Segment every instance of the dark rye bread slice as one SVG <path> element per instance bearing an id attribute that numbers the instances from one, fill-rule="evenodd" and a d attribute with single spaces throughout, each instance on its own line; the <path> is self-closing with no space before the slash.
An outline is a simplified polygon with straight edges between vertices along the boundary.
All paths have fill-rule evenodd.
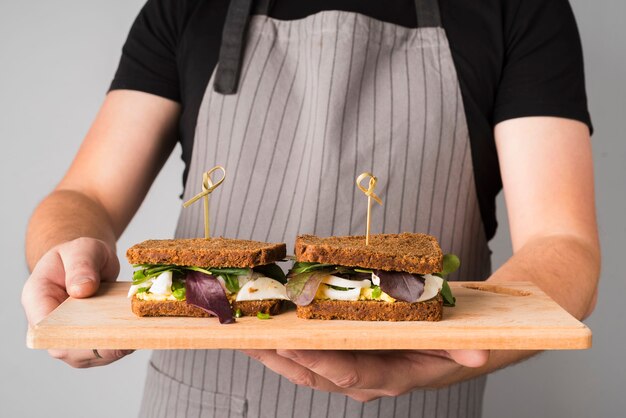
<path id="1" fill-rule="evenodd" d="M 315 300 L 307 306 L 297 306 L 296 313 L 299 318 L 308 319 L 317 319 L 330 320 L 334 319 L 368 321 L 441 321 L 443 314 L 443 299 L 439 294 L 437 297 L 427 301 L 413 303 L 398 301 L 392 303 L 381 301 L 351 301 L 329 300 Z"/>
<path id="2" fill-rule="evenodd" d="M 211 317 L 212 315 L 197 307 L 186 303 L 186 301 L 174 301 L 170 300 L 164 301 L 147 301 L 139 299 L 133 296 L 131 303 L 132 310 L 137 316 L 144 317 L 161 317 L 165 316 L 188 317 Z M 275 315 L 280 313 L 283 301 L 280 299 L 268 299 L 270 300 L 247 301 L 235 301 L 231 303 L 234 312 L 239 308 L 244 316 L 254 316 L 259 312 Z"/>
<path id="3" fill-rule="evenodd" d="M 226 267 L 249 268 L 272 263 L 286 258 L 286 245 L 282 243 L 268 243 L 256 241 L 217 237 L 206 239 L 202 238 L 186 239 L 148 240 L 133 246 L 127 250 L 127 258 L 130 264 L 168 264 L 184 266 L 211 267 Z"/>
<path id="4" fill-rule="evenodd" d="M 322 238 L 311 235 L 302 235 L 297 237 L 295 245 L 295 256 L 297 261 L 324 263 L 353 267 L 391 271 L 398 271 L 416 274 L 426 274 L 443 271 L 443 254 L 436 239 L 430 235 L 415 233 L 402 233 L 400 234 L 378 234 L 370 235 L 369 245 L 365 246 L 365 236 L 338 236 Z"/>

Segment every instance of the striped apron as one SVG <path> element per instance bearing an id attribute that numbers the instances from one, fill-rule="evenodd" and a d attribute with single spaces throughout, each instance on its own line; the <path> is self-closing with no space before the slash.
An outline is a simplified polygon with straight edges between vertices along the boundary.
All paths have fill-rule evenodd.
<path id="1" fill-rule="evenodd" d="M 219 63 L 210 81 L 200 108 L 187 184 L 184 193 L 185 201 L 198 191 L 202 172 L 218 164 L 225 166 L 229 177 L 211 198 L 213 235 L 285 243 L 292 249 L 296 234 L 338 235 L 361 234 L 365 232 L 366 206 L 364 195 L 355 188 L 355 177 L 368 170 L 379 177 L 377 191 L 385 205 L 373 209 L 372 232 L 396 233 L 406 231 L 425 232 L 437 236 L 444 251 L 459 255 L 463 265 L 452 279 L 483 280 L 490 274 L 489 252 L 477 200 L 467 125 L 459 85 L 445 31 L 441 27 L 437 0 L 416 0 L 418 28 L 407 28 L 348 12 L 324 11 L 300 20 L 282 21 L 267 17 L 268 0 L 249 19 L 251 0 L 232 0 L 227 17 Z M 340 394 L 322 392 L 296 385 L 243 354 L 233 350 L 156 350 L 151 359 L 140 417 L 479 417 L 486 378 L 473 379 L 441 390 L 423 391 L 361 403 Z M 202 205 L 195 205 L 181 212 L 176 235 L 182 238 L 203 236 Z"/>

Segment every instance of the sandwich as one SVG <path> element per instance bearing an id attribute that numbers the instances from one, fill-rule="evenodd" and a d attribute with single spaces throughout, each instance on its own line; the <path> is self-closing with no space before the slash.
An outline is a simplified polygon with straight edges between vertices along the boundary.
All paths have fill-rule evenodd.
<path id="1" fill-rule="evenodd" d="M 127 249 L 127 259 L 134 267 L 133 282 L 128 293 L 133 311 L 137 316 L 173 316 L 200 317 L 217 316 L 221 324 L 235 322 L 234 317 L 257 315 L 262 320 L 280 312 L 282 301 L 287 299 L 285 285 L 286 278 L 281 268 L 275 263 L 284 259 L 286 255 L 285 243 L 276 244 L 220 237 L 205 239 L 201 238 L 191 239 L 148 240 Z"/>
<path id="2" fill-rule="evenodd" d="M 297 305 L 296 316 L 307 319 L 333 319 L 379 321 L 438 321 L 442 319 L 444 304 L 454 306 L 455 300 L 444 277 L 458 268 L 460 262 L 456 256 L 444 255 L 436 239 L 430 235 L 413 233 L 370 235 L 370 244 L 365 246 L 365 236 L 350 236 L 321 238 L 311 235 L 298 236 L 295 245 L 295 264 L 288 274 L 287 295 Z"/>

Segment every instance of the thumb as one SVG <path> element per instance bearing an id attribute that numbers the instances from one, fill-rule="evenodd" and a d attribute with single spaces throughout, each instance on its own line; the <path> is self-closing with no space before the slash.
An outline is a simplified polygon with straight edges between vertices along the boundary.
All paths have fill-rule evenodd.
<path id="1" fill-rule="evenodd" d="M 119 271 L 119 262 L 114 252 L 105 242 L 91 238 L 80 238 L 67 243 L 59 249 L 65 272 L 66 287 L 68 295 L 77 298 L 83 298 L 91 296 L 97 291 L 101 280 L 111 280 L 116 278 Z"/>
<path id="2" fill-rule="evenodd" d="M 460 365 L 467 367 L 476 368 L 484 366 L 487 362 L 489 358 L 490 350 L 449 350 L 448 353 L 451 359 Z"/>

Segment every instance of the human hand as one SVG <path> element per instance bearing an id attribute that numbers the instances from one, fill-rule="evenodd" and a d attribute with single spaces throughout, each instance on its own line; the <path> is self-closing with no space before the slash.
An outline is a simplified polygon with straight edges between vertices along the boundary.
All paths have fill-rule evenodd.
<path id="1" fill-rule="evenodd" d="M 70 296 L 77 298 L 85 298 L 94 295 L 99 287 L 100 281 L 114 281 L 118 274 L 120 268 L 118 259 L 113 249 L 103 241 L 92 238 L 79 238 L 56 246 L 43 255 L 34 268 L 32 273 L 24 285 L 22 296 L 22 303 L 30 326 L 34 326 Z M 49 350 L 50 356 L 62 360 L 73 367 L 82 368 L 106 365 L 123 357 L 133 351 L 119 350 Z"/>
<path id="2" fill-rule="evenodd" d="M 469 377 L 467 368 L 476 368 L 485 365 L 489 357 L 489 350 L 460 350 L 380 351 L 336 351 L 314 350 L 243 350 L 247 355 L 259 361 L 272 370 L 282 375 L 295 384 L 306 386 L 322 391 L 342 393 L 360 402 L 366 402 L 384 396 L 398 396 L 415 389 L 429 389 L 447 386 Z"/>

